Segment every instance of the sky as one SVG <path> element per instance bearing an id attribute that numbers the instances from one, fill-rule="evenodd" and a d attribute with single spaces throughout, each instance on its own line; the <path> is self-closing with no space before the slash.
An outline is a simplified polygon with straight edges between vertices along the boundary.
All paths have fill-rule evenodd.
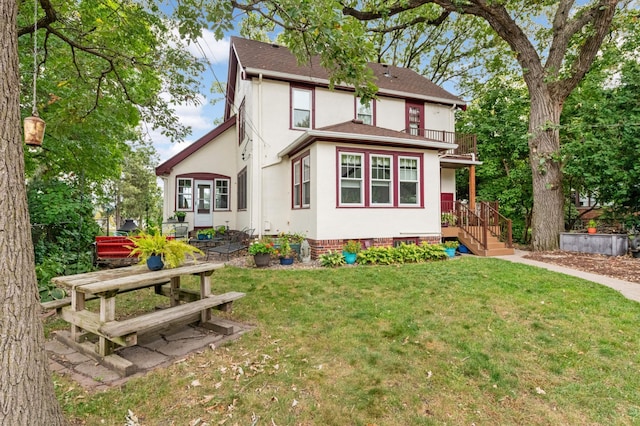
<path id="1" fill-rule="evenodd" d="M 205 30 L 197 42 L 188 46 L 189 51 L 198 58 L 205 59 L 209 64 L 201 76 L 203 82 L 199 105 L 175 105 L 175 111 L 182 124 L 191 127 L 191 133 L 183 142 L 173 143 L 158 131 L 149 130 L 149 134 L 160 157 L 160 163 L 164 162 L 217 126 L 213 122 L 222 118 L 224 110 L 224 102 L 221 101 L 212 106 L 210 100 L 214 97 L 210 92 L 212 82 L 216 79 L 222 82 L 226 82 L 230 39 L 227 35 L 223 40 L 216 40 L 211 31 Z"/>

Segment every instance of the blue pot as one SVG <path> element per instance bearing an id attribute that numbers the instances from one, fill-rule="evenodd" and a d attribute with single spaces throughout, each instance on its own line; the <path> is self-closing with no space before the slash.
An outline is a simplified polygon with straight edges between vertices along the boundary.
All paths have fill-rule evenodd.
<path id="1" fill-rule="evenodd" d="M 198 240 L 205 240 L 206 236 L 205 234 L 198 234 L 197 237 Z"/>
<path id="2" fill-rule="evenodd" d="M 345 258 L 345 262 L 348 264 L 354 264 L 356 261 L 357 257 L 357 253 L 352 253 L 343 251 L 343 257 Z"/>
<path id="3" fill-rule="evenodd" d="M 444 249 L 448 256 L 451 258 L 455 257 L 456 248 L 446 248 Z"/>
<path id="4" fill-rule="evenodd" d="M 470 252 L 469 251 L 467 247 L 461 244 L 458 248 L 458 252 L 466 254 Z"/>
<path id="5" fill-rule="evenodd" d="M 280 257 L 280 264 L 283 265 L 292 265 L 294 261 L 295 260 L 291 257 L 292 258 L 286 258 L 282 257 L 281 259 Z"/>
<path id="6" fill-rule="evenodd" d="M 150 256 L 147 260 L 147 265 L 149 270 L 154 271 L 160 270 L 163 269 L 164 265 L 163 260 L 162 262 L 162 257 L 158 255 L 154 255 L 156 256 Z"/>

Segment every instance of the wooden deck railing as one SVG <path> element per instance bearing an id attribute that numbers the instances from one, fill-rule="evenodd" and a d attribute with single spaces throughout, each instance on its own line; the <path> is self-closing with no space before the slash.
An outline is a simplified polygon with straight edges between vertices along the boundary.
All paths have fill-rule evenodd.
<path id="1" fill-rule="evenodd" d="M 512 225 L 511 220 L 501 215 L 494 204 L 486 202 L 480 202 L 477 207 L 476 211 L 473 211 L 466 205 L 456 201 L 454 211 L 457 219 L 455 224 L 461 228 L 475 241 L 483 248 L 488 250 L 489 233 L 497 238 L 509 248 L 513 248 L 512 233 Z"/>
<path id="2" fill-rule="evenodd" d="M 416 135 L 416 130 L 418 136 L 422 136 L 429 140 L 453 144 L 458 144 L 457 148 L 447 151 L 452 155 L 473 155 L 477 156 L 477 140 L 475 134 L 470 134 L 438 130 L 428 129 L 405 129 L 404 132 Z"/>

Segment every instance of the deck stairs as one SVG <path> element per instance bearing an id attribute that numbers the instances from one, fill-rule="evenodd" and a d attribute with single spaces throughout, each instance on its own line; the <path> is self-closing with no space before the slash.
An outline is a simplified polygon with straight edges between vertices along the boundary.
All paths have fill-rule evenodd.
<path id="1" fill-rule="evenodd" d="M 453 229 L 448 230 L 448 236 L 457 231 L 456 238 L 463 244 L 474 254 L 480 256 L 498 256 L 514 254 L 512 238 L 511 221 L 498 213 L 497 209 L 489 203 L 481 202 L 476 211 L 472 211 L 464 204 L 456 202 L 454 213 L 456 217 L 456 223 Z"/>

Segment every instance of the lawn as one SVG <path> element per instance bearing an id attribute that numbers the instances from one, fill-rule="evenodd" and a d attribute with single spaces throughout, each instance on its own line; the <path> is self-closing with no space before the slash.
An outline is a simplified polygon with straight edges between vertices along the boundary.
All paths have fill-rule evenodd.
<path id="1" fill-rule="evenodd" d="M 640 304 L 625 299 L 615 291 L 593 283 L 520 264 L 468 256 L 462 259 L 414 265 L 304 270 L 265 270 L 226 268 L 213 274 L 215 292 L 242 291 L 248 295 L 237 302 L 231 318 L 254 325 L 255 329 L 229 345 L 195 354 L 176 364 L 132 380 L 120 388 L 89 394 L 64 377 L 54 376 L 57 394 L 69 419 L 87 424 L 123 425 L 130 409 L 143 425 L 378 425 L 405 425 L 640 424 L 640 341 L 638 331 Z M 132 307 L 145 302 L 132 300 Z"/>

